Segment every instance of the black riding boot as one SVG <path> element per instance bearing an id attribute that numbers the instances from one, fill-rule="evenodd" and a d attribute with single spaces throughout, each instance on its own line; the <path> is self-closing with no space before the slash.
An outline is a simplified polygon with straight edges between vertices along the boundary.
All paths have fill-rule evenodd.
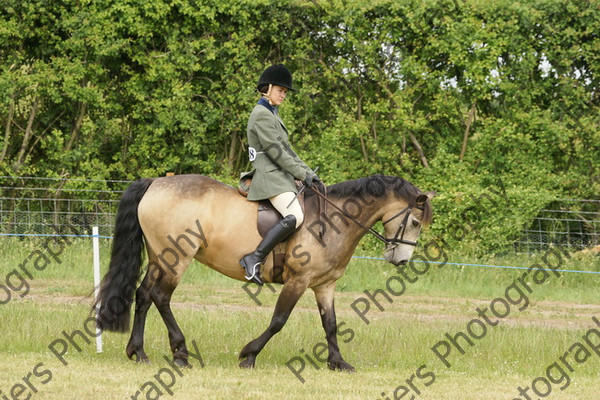
<path id="1" fill-rule="evenodd" d="M 295 230 L 296 220 L 295 216 L 291 215 L 288 215 L 280 221 L 274 227 L 269 230 L 254 252 L 246 254 L 240 261 L 241 266 L 245 269 L 246 273 L 245 278 L 262 286 L 263 283 L 260 277 L 260 268 L 268 254 L 272 251 L 274 247 L 288 236 Z"/>

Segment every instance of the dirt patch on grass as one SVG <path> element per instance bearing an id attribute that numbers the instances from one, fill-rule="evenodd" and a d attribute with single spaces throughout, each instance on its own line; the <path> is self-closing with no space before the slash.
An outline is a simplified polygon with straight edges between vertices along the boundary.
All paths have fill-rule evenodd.
<path id="1" fill-rule="evenodd" d="M 392 319 L 405 322 L 409 321 L 428 324 L 437 324 L 441 322 L 451 324 L 465 324 L 475 318 L 479 318 L 477 309 L 486 310 L 490 305 L 490 300 L 424 296 L 412 296 L 394 297 L 392 304 L 382 296 L 375 298 L 384 309 L 382 312 L 372 301 L 367 315 L 369 319 Z M 567 330 L 585 329 L 590 326 L 592 316 L 600 316 L 600 304 L 585 304 L 551 301 L 540 301 L 528 305 L 522 312 L 516 306 L 512 306 L 510 314 L 500 321 L 509 326 L 538 326 L 548 328 Z M 191 293 L 187 290 L 179 296 L 175 293 L 172 308 L 176 310 L 196 310 L 216 312 L 272 313 L 279 293 L 273 293 L 266 289 L 259 295 L 260 306 L 243 289 L 213 288 L 209 291 Z M 46 293 L 38 291 L 27 295 L 25 299 L 15 301 L 29 301 L 39 303 L 92 306 L 93 297 Z M 336 295 L 336 309 L 338 318 L 360 318 L 351 306 L 357 298 L 364 297 L 364 293 L 353 293 L 343 292 Z M 317 306 L 311 291 L 307 291 L 295 308 L 294 313 L 306 312 L 317 313 Z M 497 318 L 488 310 L 487 315 L 493 320 Z M 185 314 L 178 313 L 182 319 Z M 363 310 L 364 304 L 358 309 Z"/>

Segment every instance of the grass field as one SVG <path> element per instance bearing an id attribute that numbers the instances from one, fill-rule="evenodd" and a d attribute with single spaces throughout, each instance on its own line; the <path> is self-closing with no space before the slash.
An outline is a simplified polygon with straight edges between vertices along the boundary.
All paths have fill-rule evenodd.
<path id="1" fill-rule="evenodd" d="M 91 242 L 81 240 L 70 245 L 54 258 L 44 251 L 43 241 L 8 238 L 0 239 L 0 285 L 14 287 L 13 291 L 0 290 L 0 341 L 0 399 L 222 399 L 528 399 L 597 399 L 600 374 L 600 326 L 592 318 L 600 318 L 599 274 L 551 273 L 540 283 L 531 275 L 518 281 L 525 271 L 453 265 L 431 266 L 399 296 L 394 266 L 379 260 L 354 259 L 338 284 L 336 303 L 341 351 L 346 360 L 357 368 L 354 374 L 329 371 L 319 357 L 325 340 L 312 291 L 306 292 L 282 331 L 271 340 L 259 356 L 255 370 L 239 370 L 237 356 L 242 347 L 267 327 L 277 295 L 266 287 L 253 299 L 242 287 L 244 283 L 228 279 L 197 263 L 191 266 L 174 295 L 173 311 L 196 358 L 190 358 L 193 368 L 178 370 L 163 357 L 169 355 L 167 332 L 155 308 L 150 311 L 146 329 L 146 350 L 152 364 L 136 364 L 125 357 L 124 351 L 129 335 L 103 333 L 104 351 L 96 354 L 94 332 L 85 323 L 89 315 L 93 285 Z M 561 265 L 562 269 L 600 271 L 598 257 L 573 255 Z M 539 262 L 542 254 L 467 261 L 527 267 Z M 476 311 L 493 308 L 503 317 L 486 314 L 492 325 Z M 107 265 L 109 241 L 101 243 L 103 268 Z M 23 264 L 32 277 L 27 279 L 19 266 Z M 15 273 L 16 269 L 25 278 L 26 286 Z M 452 261 L 465 261 L 454 255 Z M 365 290 L 375 296 L 371 301 Z"/>

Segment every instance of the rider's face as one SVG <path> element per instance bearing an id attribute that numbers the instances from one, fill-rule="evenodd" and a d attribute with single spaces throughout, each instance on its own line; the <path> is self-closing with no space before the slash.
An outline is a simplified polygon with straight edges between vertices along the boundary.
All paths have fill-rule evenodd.
<path id="1" fill-rule="evenodd" d="M 274 106 L 278 106 L 282 104 L 286 97 L 288 89 L 285 88 L 280 86 L 274 85 L 271 88 L 269 95 L 270 103 Z"/>

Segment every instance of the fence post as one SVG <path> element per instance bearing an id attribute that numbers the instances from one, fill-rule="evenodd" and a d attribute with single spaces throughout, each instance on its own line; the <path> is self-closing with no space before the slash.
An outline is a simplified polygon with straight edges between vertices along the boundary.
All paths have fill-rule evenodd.
<path id="1" fill-rule="evenodd" d="M 99 242 L 99 228 L 95 225 L 92 229 L 93 255 L 94 284 L 95 286 L 95 301 L 99 300 L 98 299 L 100 286 L 100 265 Z M 102 353 L 102 333 L 98 327 L 96 327 L 96 343 L 97 353 Z M 99 315 L 98 315 L 100 304 L 96 302 L 96 320 Z"/>

